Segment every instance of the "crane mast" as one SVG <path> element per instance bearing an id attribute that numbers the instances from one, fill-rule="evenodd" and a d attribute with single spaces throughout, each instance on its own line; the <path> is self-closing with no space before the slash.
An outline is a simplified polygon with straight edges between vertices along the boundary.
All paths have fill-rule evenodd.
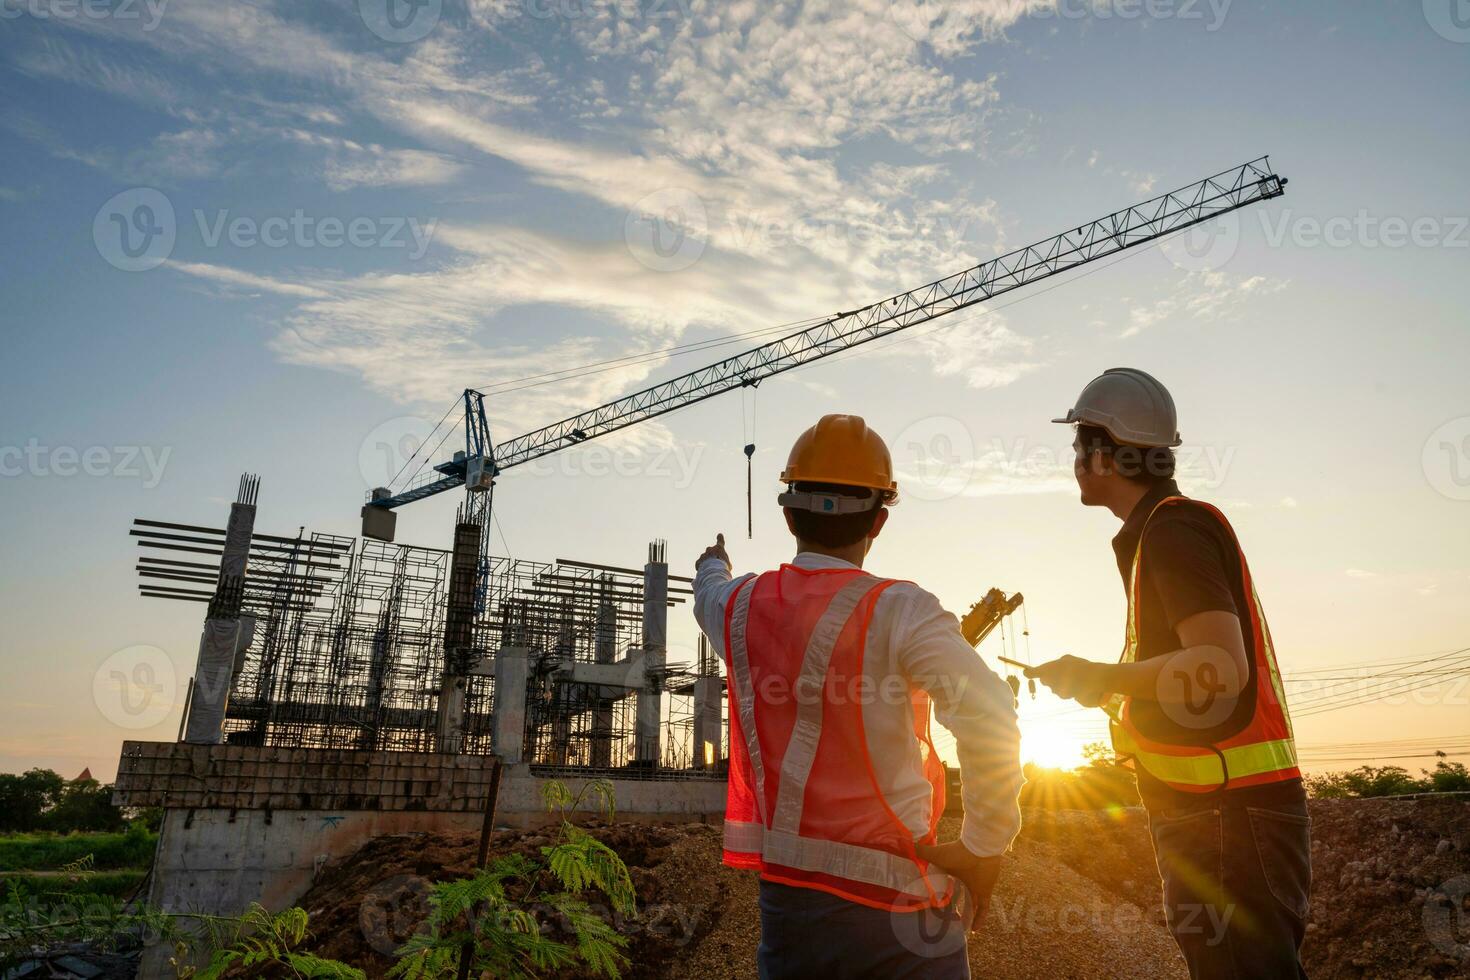
<path id="1" fill-rule="evenodd" d="M 481 393 L 465 390 L 466 451 L 434 467 L 440 477 L 393 494 L 387 487 L 374 490 L 363 513 L 365 534 L 371 521 L 380 531 L 385 525 L 383 511 L 467 484 L 473 495 L 490 488 L 494 476 L 510 468 L 655 417 L 922 324 L 1099 259 L 1136 247 L 1234 210 L 1283 195 L 1287 180 L 1272 171 L 1268 158 L 1264 156 L 937 280 L 854 310 L 838 313 L 815 325 L 504 442 L 491 450 Z"/>

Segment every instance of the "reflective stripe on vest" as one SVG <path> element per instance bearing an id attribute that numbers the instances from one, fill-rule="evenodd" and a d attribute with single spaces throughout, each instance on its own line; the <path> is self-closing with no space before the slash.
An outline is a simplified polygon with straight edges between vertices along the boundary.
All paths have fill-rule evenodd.
<path id="1" fill-rule="evenodd" d="M 1179 791 L 1207 792 L 1230 786 L 1253 785 L 1299 777 L 1299 772 L 1290 719 L 1265 617 L 1244 556 L 1226 518 L 1215 508 L 1202 502 L 1190 501 L 1219 520 L 1238 550 L 1244 593 L 1250 606 L 1244 611 L 1243 626 L 1250 630 L 1255 670 L 1256 699 L 1253 715 L 1242 730 L 1214 745 L 1199 746 L 1165 743 L 1148 738 L 1131 722 L 1127 698 L 1114 696 L 1106 707 L 1112 718 L 1110 728 L 1115 754 L 1132 758 L 1150 775 Z M 1140 633 L 1143 542 L 1150 522 L 1162 507 L 1188 501 L 1183 497 L 1168 497 L 1158 503 L 1145 522 L 1131 566 L 1126 637 L 1120 663 L 1137 661 Z"/>
<path id="2" fill-rule="evenodd" d="M 927 873 L 928 883 L 913 861 L 881 850 L 765 829 L 762 825 L 726 820 L 724 831 L 724 847 L 730 851 L 761 854 L 766 861 L 786 867 L 827 874 L 890 889 L 920 900 L 945 893 L 954 885 L 949 876 L 933 869 Z"/>
<path id="3" fill-rule="evenodd" d="M 748 640 L 750 604 L 759 576 L 739 585 L 727 619 L 728 654 L 733 706 L 740 728 L 755 799 L 754 822 L 737 813 L 727 813 L 723 838 L 727 860 L 766 871 L 766 864 L 893 891 L 905 899 L 901 904 L 887 902 L 868 891 L 835 889 L 844 896 L 866 904 L 892 908 L 917 908 L 941 904 L 951 896 L 955 880 L 935 869 L 928 870 L 916 859 L 877 848 L 802 833 L 806 791 L 821 741 L 826 703 L 824 689 L 837 645 L 862 603 L 893 583 L 864 574 L 854 576 L 831 595 L 807 639 L 792 687 L 796 716 L 782 753 L 773 806 L 767 800 L 768 776 L 760 742 Z M 853 704 L 844 709 L 861 712 L 861 704 Z M 893 817 L 907 839 L 909 832 Z M 794 885 L 804 883 L 773 875 Z"/>

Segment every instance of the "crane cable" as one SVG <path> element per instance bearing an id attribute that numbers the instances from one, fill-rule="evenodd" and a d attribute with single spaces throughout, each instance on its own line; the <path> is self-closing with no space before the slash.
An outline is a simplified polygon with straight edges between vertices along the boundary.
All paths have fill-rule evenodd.
<path id="1" fill-rule="evenodd" d="M 742 429 L 745 442 L 743 449 L 747 464 L 747 532 L 748 540 L 753 540 L 753 456 L 755 452 L 756 396 L 759 382 L 747 382 L 742 389 Z M 747 402 L 746 395 L 747 389 L 750 394 Z"/>

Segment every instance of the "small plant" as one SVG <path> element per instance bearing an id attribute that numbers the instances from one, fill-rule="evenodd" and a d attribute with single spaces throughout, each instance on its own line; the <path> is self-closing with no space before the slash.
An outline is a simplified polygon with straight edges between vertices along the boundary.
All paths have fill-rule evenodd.
<path id="1" fill-rule="evenodd" d="M 179 970 L 180 977 L 196 980 L 217 980 L 231 974 L 281 976 L 330 980 L 365 980 L 364 972 L 346 964 L 297 951 L 308 935 L 308 915 L 303 909 L 295 907 L 274 914 L 253 902 L 250 909 L 237 920 L 211 920 L 215 926 L 226 925 L 229 931 L 215 930 L 215 949 L 207 966 L 197 972 L 186 966 Z M 187 947 L 176 947 L 180 954 L 175 960 L 176 966 L 186 957 Z"/>
<path id="2" fill-rule="evenodd" d="M 551 781 L 542 789 L 548 812 L 556 813 L 561 821 L 552 844 L 540 848 L 541 861 L 522 855 L 498 856 L 471 878 L 437 884 L 429 897 L 431 912 L 423 930 L 397 952 L 402 957 L 388 975 L 409 980 L 432 980 L 455 975 L 462 955 L 470 956 L 471 973 L 510 980 L 529 980 L 544 973 L 578 965 L 595 976 L 617 979 L 628 962 L 622 951 L 628 943 L 583 897 L 587 892 L 600 893 L 616 915 L 633 915 L 636 897 L 627 868 L 616 852 L 570 822 L 570 816 L 590 796 L 611 820 L 614 810 L 612 786 L 608 781 L 591 781 L 575 796 L 561 782 Z M 548 936 L 552 920 L 570 937 L 567 943 Z"/>

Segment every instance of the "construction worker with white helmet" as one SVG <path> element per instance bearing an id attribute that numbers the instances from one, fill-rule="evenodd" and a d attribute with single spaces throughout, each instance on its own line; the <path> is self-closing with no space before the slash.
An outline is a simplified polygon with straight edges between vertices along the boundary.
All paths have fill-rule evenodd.
<path id="1" fill-rule="evenodd" d="M 730 769 L 724 836 L 724 863 L 759 871 L 762 936 L 757 958 L 761 978 L 858 977 L 968 978 L 966 930 L 987 905 L 1003 855 L 1019 828 L 1019 737 L 1011 690 L 962 638 L 957 619 L 914 583 L 881 578 L 862 569 L 869 550 L 884 528 L 899 491 L 884 441 L 856 415 L 826 415 L 797 439 L 781 477 L 788 489 L 777 497 L 796 542 L 796 557 L 774 570 L 733 578 L 722 535 L 697 561 L 694 587 L 697 622 L 726 662 L 730 686 Z M 955 735 L 966 812 L 959 840 L 938 844 L 935 833 L 945 805 L 945 772 L 928 734 L 931 704 L 935 717 Z"/>
<path id="2" fill-rule="evenodd" d="M 1091 381 L 1066 415 L 1053 421 L 1076 426 L 1074 470 L 1084 505 L 1107 507 L 1123 524 L 1112 544 L 1128 601 L 1125 642 L 1119 663 L 1097 663 L 1070 656 L 1027 670 L 1059 695 L 1108 711 L 1115 754 L 1134 770 L 1149 818 L 1169 926 L 1194 978 L 1305 977 L 1298 951 L 1305 934 L 1310 882 L 1310 826 L 1287 706 L 1270 633 L 1247 561 L 1230 524 L 1216 507 L 1184 496 L 1174 479 L 1174 448 L 1181 444 L 1174 401 L 1163 384 L 1142 370 L 1115 367 Z"/>

